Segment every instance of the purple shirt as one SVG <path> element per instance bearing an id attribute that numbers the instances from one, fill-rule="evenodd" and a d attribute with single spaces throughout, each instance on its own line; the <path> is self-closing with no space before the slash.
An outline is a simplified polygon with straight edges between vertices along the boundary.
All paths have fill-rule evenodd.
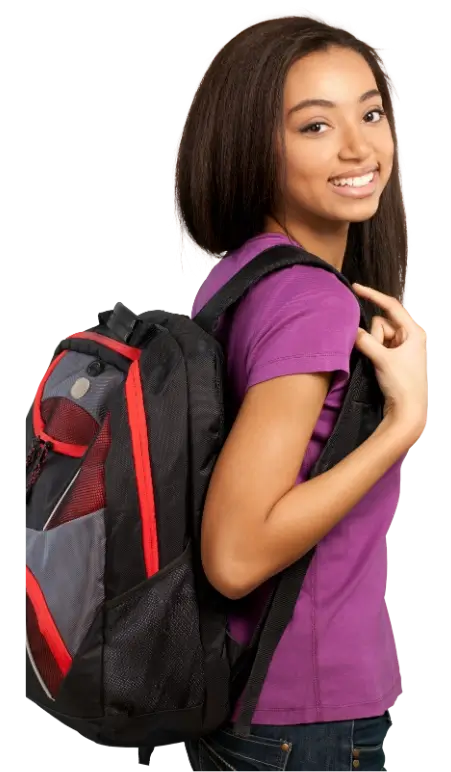
<path id="1" fill-rule="evenodd" d="M 309 568 L 292 618 L 273 657 L 252 723 L 279 725 L 346 720 L 379 715 L 392 706 L 402 690 L 395 643 L 385 601 L 387 570 L 386 534 L 393 518 L 400 492 L 400 469 L 404 454 L 341 521 L 319 543 Z M 264 278 L 244 297 L 233 314 L 224 314 L 217 334 L 226 348 L 229 382 L 239 405 L 250 386 L 281 375 L 323 371 L 334 372 L 329 391 L 308 446 L 296 483 L 305 481 L 333 429 L 347 389 L 350 359 L 360 320 L 359 304 L 353 294 L 335 275 L 312 266 L 293 266 Z M 192 317 L 227 280 L 261 251 L 277 244 L 295 243 L 282 234 L 264 234 L 251 239 L 216 264 L 197 294 L 192 311 Z M 239 641 L 248 641 L 259 613 L 265 589 L 264 585 L 246 597 L 243 610 L 229 619 L 230 634 Z"/>

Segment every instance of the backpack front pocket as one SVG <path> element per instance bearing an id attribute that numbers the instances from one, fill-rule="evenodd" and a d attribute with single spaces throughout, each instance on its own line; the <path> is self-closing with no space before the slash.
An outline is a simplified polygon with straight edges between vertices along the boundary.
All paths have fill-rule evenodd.
<path id="1" fill-rule="evenodd" d="M 27 654 L 37 679 L 48 698 L 56 699 L 60 688 L 104 600 L 105 536 L 104 510 L 102 509 L 52 529 L 44 530 L 26 529 L 27 544 L 26 557 L 27 561 L 26 606 Z"/>

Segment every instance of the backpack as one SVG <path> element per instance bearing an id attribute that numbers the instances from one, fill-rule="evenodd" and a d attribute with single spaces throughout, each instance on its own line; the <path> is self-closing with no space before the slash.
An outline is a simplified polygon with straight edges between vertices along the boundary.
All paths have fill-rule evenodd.
<path id="1" fill-rule="evenodd" d="M 234 419 L 229 398 L 224 351 L 215 336 L 220 317 L 265 275 L 299 263 L 331 271 L 353 291 L 345 276 L 328 263 L 297 246 L 271 246 L 252 260 L 216 293 L 195 318 L 157 310 L 135 315 L 121 303 L 98 315 L 98 324 L 61 341 L 41 382 L 26 421 L 27 460 L 26 529 L 26 696 L 61 722 L 99 744 L 140 748 L 139 762 L 147 764 L 154 746 L 188 741 L 208 734 L 227 722 L 240 695 L 240 714 L 235 726 L 247 734 L 271 658 L 290 618 L 315 548 L 276 577 L 250 644 L 242 647 L 227 634 L 227 615 L 234 604 L 211 587 L 201 567 L 200 534 L 203 506 L 211 473 Z M 348 388 L 336 425 L 309 477 L 314 477 L 335 465 L 368 437 L 383 418 L 383 398 L 371 362 L 354 347 Z M 361 326 L 369 331 L 370 321 L 360 300 Z"/>

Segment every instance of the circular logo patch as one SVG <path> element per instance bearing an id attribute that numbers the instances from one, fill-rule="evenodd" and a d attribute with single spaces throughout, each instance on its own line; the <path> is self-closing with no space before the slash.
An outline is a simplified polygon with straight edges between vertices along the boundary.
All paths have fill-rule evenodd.
<path id="1" fill-rule="evenodd" d="M 77 379 L 71 388 L 70 392 L 71 396 L 75 399 L 80 399 L 86 394 L 90 387 L 90 382 L 86 377 L 82 377 Z"/>

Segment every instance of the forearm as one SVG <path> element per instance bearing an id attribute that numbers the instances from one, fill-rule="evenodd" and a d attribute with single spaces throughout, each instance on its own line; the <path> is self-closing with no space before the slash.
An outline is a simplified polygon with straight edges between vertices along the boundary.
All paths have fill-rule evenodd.
<path id="1" fill-rule="evenodd" d="M 367 440 L 332 468 L 312 479 L 296 485 L 281 498 L 269 513 L 255 538 L 247 543 L 240 572 L 243 578 L 243 594 L 247 594 L 267 579 L 293 563 L 305 554 L 327 534 L 349 512 L 400 457 L 409 445 L 400 424 L 385 419 Z"/>

